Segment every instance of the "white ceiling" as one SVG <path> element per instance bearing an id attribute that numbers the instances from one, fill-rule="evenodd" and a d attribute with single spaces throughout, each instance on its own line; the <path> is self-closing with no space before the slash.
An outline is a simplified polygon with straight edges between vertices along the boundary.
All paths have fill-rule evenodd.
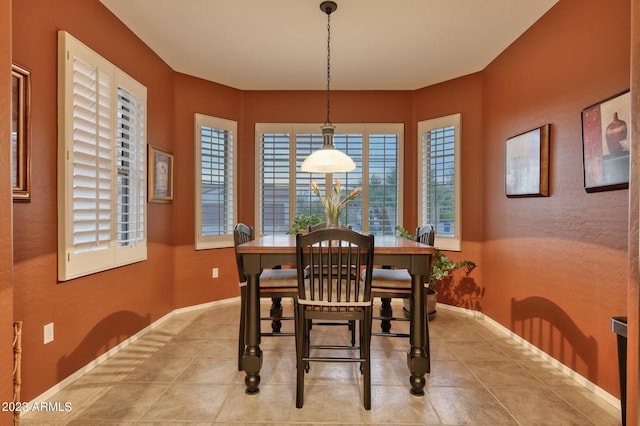
<path id="1" fill-rule="evenodd" d="M 327 15 L 318 8 L 322 0 L 99 0 L 170 66 L 176 71 L 244 90 L 287 90 L 326 89 L 327 66 Z M 339 7 L 331 16 L 331 90 L 413 90 L 482 70 L 559 0 L 335 0 Z"/>

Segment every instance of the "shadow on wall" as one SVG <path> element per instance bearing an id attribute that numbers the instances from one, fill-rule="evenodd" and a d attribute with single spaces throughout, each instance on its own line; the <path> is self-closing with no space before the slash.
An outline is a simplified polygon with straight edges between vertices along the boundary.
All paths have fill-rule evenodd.
<path id="1" fill-rule="evenodd" d="M 62 380 L 75 372 L 97 358 L 101 355 L 129 338 L 152 323 L 150 313 L 145 316 L 141 316 L 131 311 L 118 311 L 108 316 L 97 323 L 69 356 L 63 356 L 58 362 L 58 380 Z"/>
<path id="2" fill-rule="evenodd" d="M 597 343 L 594 337 L 583 334 L 573 320 L 557 305 L 548 299 L 540 297 L 530 297 L 519 301 L 511 298 L 511 330 L 531 343 L 547 352 L 566 365 L 577 371 L 577 364 L 579 359 L 586 364 L 588 372 L 587 378 L 595 383 L 597 371 Z"/>
<path id="3" fill-rule="evenodd" d="M 472 269 L 466 269 L 466 275 L 458 280 L 455 275 L 450 275 L 439 280 L 435 287 L 438 294 L 438 302 L 450 305 L 482 312 L 481 300 L 483 299 L 485 289 L 477 284 L 473 278 L 468 275 Z"/>

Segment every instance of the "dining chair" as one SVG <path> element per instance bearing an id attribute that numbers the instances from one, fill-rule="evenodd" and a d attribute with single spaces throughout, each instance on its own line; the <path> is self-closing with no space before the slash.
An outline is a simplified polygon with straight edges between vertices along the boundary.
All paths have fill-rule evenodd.
<path id="1" fill-rule="evenodd" d="M 381 321 L 381 326 L 382 332 L 374 332 L 371 334 L 378 335 L 396 337 L 409 337 L 409 333 L 395 333 L 391 332 L 391 321 L 409 321 L 409 317 L 403 316 L 394 317 L 391 302 L 393 298 L 410 299 L 412 294 L 411 289 L 411 276 L 407 269 L 396 269 L 374 268 L 372 274 L 372 293 L 374 298 L 379 297 L 381 301 L 380 315 L 373 318 Z M 425 244 L 433 246 L 435 237 L 435 230 L 433 226 L 429 224 L 416 229 L 416 241 Z"/>
<path id="2" fill-rule="evenodd" d="M 295 332 L 281 332 L 281 320 L 295 320 L 290 316 L 283 316 L 282 298 L 294 298 L 297 293 L 297 273 L 295 268 L 288 269 L 264 269 L 259 278 L 260 283 L 259 298 L 270 298 L 272 302 L 269 316 L 259 318 L 263 320 L 272 320 L 272 332 L 261 332 L 261 336 L 294 336 Z M 247 277 L 244 271 L 242 259 L 237 250 L 238 245 L 245 243 L 254 239 L 253 228 L 242 223 L 238 223 L 234 228 L 234 245 L 239 278 L 241 311 L 240 320 L 238 346 L 238 370 L 242 371 L 242 358 L 245 348 Z"/>
<path id="3" fill-rule="evenodd" d="M 363 376 L 363 397 L 365 410 L 371 409 L 371 374 L 370 349 L 372 312 L 371 275 L 367 274 L 361 279 L 361 269 L 372 270 L 374 249 L 374 235 L 366 236 L 352 230 L 343 228 L 324 228 L 304 235 L 296 234 L 296 256 L 298 291 L 294 301 L 296 344 L 296 408 L 302 408 L 304 399 L 304 385 L 305 375 L 309 370 L 311 362 L 351 362 L 360 364 L 360 372 Z M 359 323 L 359 346 L 335 344 L 312 344 L 310 323 L 315 320 L 330 321 L 355 321 Z M 336 351 L 342 350 L 350 352 L 344 356 L 334 356 Z M 324 334 L 323 341 L 328 341 L 332 337 Z"/>
<path id="4" fill-rule="evenodd" d="M 355 346 L 356 338 L 356 334 L 355 321 L 348 321 L 347 323 L 339 322 L 317 322 L 314 324 L 325 326 L 344 326 L 346 325 L 351 333 L 351 342 L 352 346 Z M 312 232 L 321 229 L 327 228 L 327 222 L 320 222 L 320 223 L 308 225 L 307 232 Z M 340 225 L 341 228 L 352 229 L 352 225 Z"/>

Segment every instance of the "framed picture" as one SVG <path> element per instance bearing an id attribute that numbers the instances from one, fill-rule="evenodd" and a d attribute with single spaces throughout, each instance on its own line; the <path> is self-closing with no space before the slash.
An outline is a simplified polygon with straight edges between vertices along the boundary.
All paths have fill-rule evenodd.
<path id="1" fill-rule="evenodd" d="M 173 201 L 173 154 L 148 144 L 148 198 L 149 202 L 164 203 L 169 203 Z"/>
<path id="2" fill-rule="evenodd" d="M 30 82 L 30 71 L 16 64 L 12 64 L 11 129 L 11 177 L 14 201 L 30 201 Z"/>
<path id="3" fill-rule="evenodd" d="M 549 145 L 550 125 L 548 124 L 510 138 L 506 140 L 505 179 L 505 191 L 507 197 L 533 197 L 548 196 L 549 178 Z"/>
<path id="4" fill-rule="evenodd" d="M 630 92 L 626 91 L 584 109 L 581 114 L 582 126 L 584 185 L 586 192 L 592 192 L 628 188 L 629 179 L 630 149 L 629 129 L 630 121 Z"/>

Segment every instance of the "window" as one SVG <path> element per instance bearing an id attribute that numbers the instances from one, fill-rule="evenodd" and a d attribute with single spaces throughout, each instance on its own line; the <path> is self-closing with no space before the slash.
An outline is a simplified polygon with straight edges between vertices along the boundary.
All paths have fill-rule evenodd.
<path id="1" fill-rule="evenodd" d="M 195 114 L 195 145 L 196 219 L 196 249 L 202 249 L 233 246 L 233 228 L 236 221 L 236 150 L 236 144 L 237 122 L 208 116 L 200 114 Z"/>
<path id="2" fill-rule="evenodd" d="M 58 187 L 59 201 L 59 280 L 62 281 L 147 259 L 146 234 L 146 88 L 64 31 L 59 31 L 59 83 L 60 91 L 59 126 L 60 130 Z"/>
<path id="3" fill-rule="evenodd" d="M 441 249 L 454 250 L 460 250 L 461 231 L 460 180 L 460 113 L 440 118 L 424 121 L 418 123 L 418 133 L 419 137 L 418 150 L 418 216 L 420 224 L 432 224 L 436 230 L 435 246 Z"/>
<path id="4" fill-rule="evenodd" d="M 280 234 L 286 233 L 295 216 L 315 214 L 324 220 L 324 210 L 320 201 L 310 190 L 310 181 L 315 181 L 324 195 L 326 183 L 339 178 L 343 189 L 343 196 L 356 188 L 361 188 L 362 192 L 360 196 L 348 203 L 340 223 L 349 223 L 356 231 L 384 235 L 393 235 L 402 215 L 402 178 L 401 173 L 403 138 L 403 124 L 336 124 L 334 145 L 353 159 L 356 164 L 356 170 L 346 173 L 337 173 L 330 175 L 301 172 L 299 168 L 306 157 L 321 147 L 323 142 L 319 124 L 256 124 L 256 156 L 258 164 L 256 182 L 258 201 L 256 205 L 257 233 Z"/>

